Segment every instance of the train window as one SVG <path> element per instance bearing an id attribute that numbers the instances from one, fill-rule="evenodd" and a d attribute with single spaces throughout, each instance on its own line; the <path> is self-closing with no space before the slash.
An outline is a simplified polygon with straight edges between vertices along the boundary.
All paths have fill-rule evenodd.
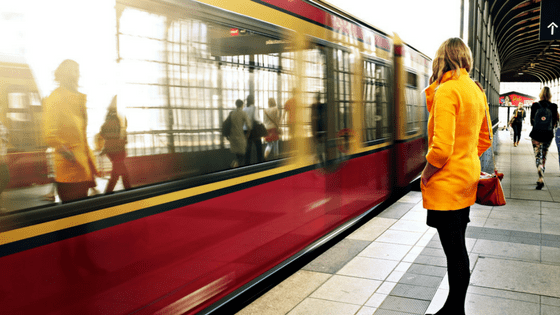
<path id="1" fill-rule="evenodd" d="M 230 151 L 230 142 L 221 136 L 221 126 L 230 111 L 234 110 L 237 98 L 245 101 L 248 95 L 254 95 L 257 119 L 263 121 L 269 99 L 274 99 L 279 109 L 291 96 L 291 91 L 295 84 L 295 53 L 290 50 L 290 41 L 268 35 L 255 30 L 240 28 L 235 25 L 223 25 L 188 17 L 178 18 L 145 12 L 138 9 L 126 7 L 120 18 L 118 37 L 120 84 L 119 106 L 123 107 L 128 117 L 128 155 L 148 162 L 152 160 L 149 156 L 157 155 L 160 162 L 168 163 L 169 174 L 154 176 L 142 176 L 144 184 L 218 171 L 230 167 L 231 160 L 235 157 Z M 313 65 L 317 63 L 317 54 L 306 52 L 306 67 L 313 73 Z M 175 165 L 188 162 L 189 168 Z M 281 135 L 287 140 L 288 132 Z M 251 159 L 261 160 L 258 156 Z"/>
<path id="2" fill-rule="evenodd" d="M 413 133 L 417 132 L 420 128 L 420 124 L 422 120 L 423 114 L 423 106 L 421 101 L 421 97 L 418 85 L 418 78 L 417 74 L 407 71 L 406 76 L 405 100 L 406 104 L 407 122 L 406 129 L 407 133 Z"/>
<path id="3" fill-rule="evenodd" d="M 320 103 L 332 102 L 333 130 L 350 127 L 350 58 L 347 52 L 313 44 L 298 52 L 294 52 L 290 40 L 268 33 L 188 17 L 170 17 L 161 12 L 153 13 L 123 5 L 119 9 L 116 37 L 116 81 L 115 88 L 118 95 L 118 111 L 126 117 L 127 126 L 126 163 L 132 186 L 137 187 L 221 171 L 230 168 L 235 155 L 231 151 L 230 141 L 222 137 L 221 126 L 228 114 L 235 109 L 235 100 L 240 99 L 246 101 L 248 95 L 254 95 L 258 120 L 263 121 L 269 99 L 274 99 L 280 113 L 281 140 L 276 154 L 268 155 L 268 160 L 285 156 L 287 145 L 292 139 L 288 127 L 286 116 L 282 117 L 282 112 L 299 83 L 296 74 L 302 73 L 301 95 L 305 138 L 313 135 L 313 105 L 318 94 Z M 54 174 L 52 149 L 47 151 L 41 130 L 42 101 L 37 93 L 17 88 L 6 92 L 5 118 L 10 138 L 10 153 L 17 161 L 10 187 L 27 187 L 33 184 L 42 185 L 38 203 L 42 205 L 58 200 L 51 191 Z M 112 164 L 107 155 L 100 154 L 103 146 L 97 135 L 101 126 L 93 119 L 96 115 L 89 109 L 88 134 L 92 149 L 96 145 L 96 161 L 101 177 L 96 178 L 97 188 L 100 193 L 105 189 L 112 171 Z M 15 155 L 27 151 L 38 153 L 37 165 L 17 164 L 26 161 Z M 327 59 L 334 57 L 332 95 L 327 93 Z M 23 204 L 10 204 L 10 211 L 30 207 Z M 295 69 L 299 57 L 303 63 L 303 69 Z M 125 189 L 119 180 L 114 191 Z M 34 172 L 24 179 L 27 171 Z M 106 117 L 103 109 L 99 116 Z M 252 162 L 260 160 L 252 156 Z"/>
<path id="4" fill-rule="evenodd" d="M 8 91 L 7 99 L 8 103 L 8 107 L 5 112 L 6 122 L 6 126 L 9 130 L 8 137 L 11 148 L 11 152 L 25 152 L 34 150 L 41 145 L 41 137 L 39 128 L 40 114 L 41 109 L 37 106 L 41 104 L 37 92 L 31 93 L 22 88 L 16 87 L 10 87 Z"/>
<path id="5" fill-rule="evenodd" d="M 351 93 L 350 78 L 351 74 L 350 69 L 350 55 L 348 52 L 338 49 L 333 50 L 335 64 L 333 68 L 335 81 L 334 94 L 335 101 L 338 109 L 337 114 L 338 116 L 336 120 L 337 121 L 336 130 L 340 130 L 346 128 L 351 128 L 350 122 L 351 116 Z"/>
<path id="6" fill-rule="evenodd" d="M 8 101 L 9 111 L 7 114 L 7 118 L 15 122 L 29 121 L 29 117 L 26 111 L 28 100 L 27 93 L 8 93 Z"/>
<path id="7" fill-rule="evenodd" d="M 317 102 L 317 97 L 319 103 L 325 103 L 326 93 L 326 57 L 323 48 L 318 46 L 313 49 L 306 50 L 304 53 L 304 59 L 305 69 L 304 76 L 305 80 L 304 85 L 306 89 L 305 93 L 302 98 L 304 111 L 303 116 L 304 118 L 306 137 L 311 137 L 313 132 L 312 129 L 313 104 Z"/>
<path id="8" fill-rule="evenodd" d="M 388 111 L 389 97 L 389 68 L 385 65 L 366 60 L 364 63 L 363 77 L 364 83 L 364 94 L 363 98 L 364 102 L 364 141 L 366 142 L 385 138 L 389 136 L 389 116 Z"/>
<path id="9" fill-rule="evenodd" d="M 282 132 L 282 140 L 287 143 L 291 141 L 292 134 L 288 126 L 291 120 L 290 115 L 287 111 L 287 102 L 293 97 L 295 89 L 300 92 L 302 121 L 304 125 L 304 137 L 311 137 L 313 132 L 312 129 L 312 107 L 316 100 L 317 94 L 322 102 L 326 102 L 326 56 L 324 47 L 316 45 L 311 45 L 313 46 L 300 52 L 303 63 L 302 82 L 303 90 L 296 86 L 296 53 L 290 52 L 286 52 L 281 54 L 282 71 L 279 84 L 280 86 L 279 90 L 280 94 L 278 98 L 283 117 L 281 126 Z"/>

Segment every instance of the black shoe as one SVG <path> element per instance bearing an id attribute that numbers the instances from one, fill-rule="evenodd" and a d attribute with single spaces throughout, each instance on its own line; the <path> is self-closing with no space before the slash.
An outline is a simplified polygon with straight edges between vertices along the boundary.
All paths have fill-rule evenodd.
<path id="1" fill-rule="evenodd" d="M 541 190 L 543 188 L 544 184 L 544 182 L 538 182 L 537 185 L 536 189 L 539 190 Z"/>

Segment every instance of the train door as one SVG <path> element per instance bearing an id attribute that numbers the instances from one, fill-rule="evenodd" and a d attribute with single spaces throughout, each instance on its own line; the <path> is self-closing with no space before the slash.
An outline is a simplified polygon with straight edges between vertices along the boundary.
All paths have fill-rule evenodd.
<path id="1" fill-rule="evenodd" d="M 327 170 L 332 171 L 338 168 L 340 163 L 344 161 L 347 152 L 349 151 L 350 139 L 352 135 L 352 122 L 351 81 L 351 63 L 350 52 L 340 47 L 322 47 L 325 54 L 327 80 L 326 81 L 326 97 L 320 111 L 317 109 L 314 117 L 317 117 L 317 127 L 323 135 L 320 139 L 324 143 L 320 143 L 317 150 L 320 161 Z"/>
<path id="2" fill-rule="evenodd" d="M 350 199 L 345 196 L 352 183 L 345 169 L 347 157 L 349 153 L 349 139 L 351 135 L 352 125 L 351 80 L 352 69 L 350 53 L 344 48 L 332 45 L 318 47 L 318 50 L 321 54 L 325 65 L 322 73 L 326 79 L 322 80 L 325 93 L 312 93 L 307 97 L 316 99 L 307 101 L 312 104 L 311 117 L 313 139 L 312 144 L 318 170 L 325 182 L 325 199 L 328 203 L 325 211 L 329 213 L 329 218 L 334 218 L 345 215 L 345 211 L 350 210 L 346 206 Z"/>

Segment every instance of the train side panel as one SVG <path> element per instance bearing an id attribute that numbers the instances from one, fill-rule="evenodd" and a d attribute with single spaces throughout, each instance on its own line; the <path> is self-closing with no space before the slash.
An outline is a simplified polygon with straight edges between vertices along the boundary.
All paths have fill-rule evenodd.
<path id="1" fill-rule="evenodd" d="M 427 87 L 427 79 L 429 59 L 403 42 L 396 35 L 395 44 L 395 112 L 396 137 L 395 142 L 395 183 L 397 187 L 404 187 L 419 176 L 426 162 L 425 157 L 427 150 L 427 114 L 423 90 Z"/>

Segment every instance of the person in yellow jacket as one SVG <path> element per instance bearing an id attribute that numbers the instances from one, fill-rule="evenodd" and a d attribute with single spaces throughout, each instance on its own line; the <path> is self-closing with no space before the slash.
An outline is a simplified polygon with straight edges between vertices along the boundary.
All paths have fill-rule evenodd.
<path id="1" fill-rule="evenodd" d="M 55 80 L 59 82 L 59 87 L 52 92 L 43 102 L 43 123 L 45 142 L 54 149 L 55 180 L 60 200 L 64 202 L 87 197 L 89 188 L 95 187 L 94 176 L 98 175 L 95 166 L 93 153 L 88 145 L 86 136 L 87 122 L 86 95 L 78 92 L 79 66 L 77 62 L 67 59 L 62 62 L 55 71 Z"/>
<path id="2" fill-rule="evenodd" d="M 430 85 L 425 91 L 429 114 L 428 129 L 428 144 L 427 163 L 422 173 L 421 184 L 424 208 L 428 209 L 427 224 L 437 229 L 446 256 L 450 291 L 444 306 L 436 315 L 450 314 L 457 315 L 465 314 L 464 307 L 466 294 L 470 278 L 469 260 L 465 242 L 466 227 L 469 220 L 470 206 L 475 203 L 477 186 L 481 169 L 479 157 L 490 147 L 491 143 L 486 96 L 469 76 L 473 61 L 470 49 L 460 38 L 450 38 L 441 45 L 436 53 L 432 67 L 433 73 L 430 79 Z"/>

